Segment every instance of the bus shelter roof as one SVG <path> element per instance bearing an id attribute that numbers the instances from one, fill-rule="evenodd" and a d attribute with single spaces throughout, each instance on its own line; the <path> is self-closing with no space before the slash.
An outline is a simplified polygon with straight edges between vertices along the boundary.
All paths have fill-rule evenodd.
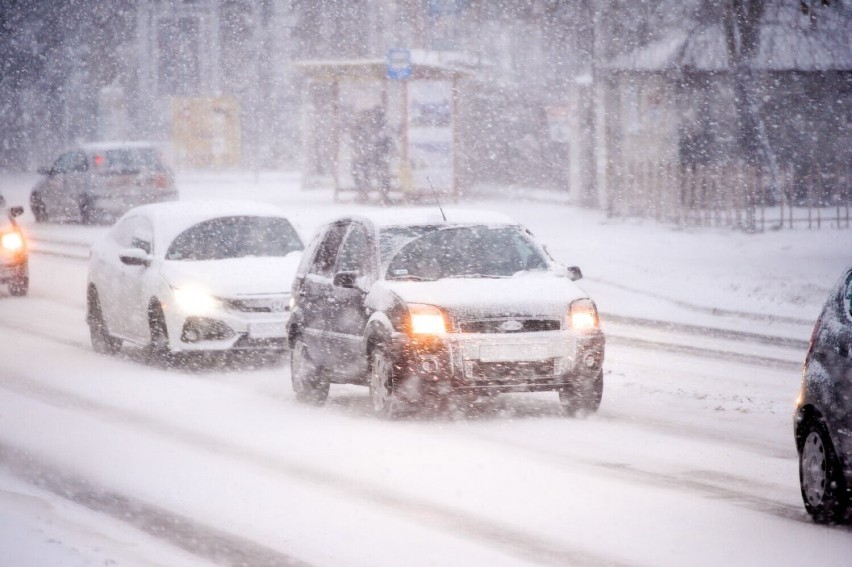
<path id="1" fill-rule="evenodd" d="M 359 59 L 357 60 L 311 60 L 294 62 L 293 66 L 312 79 L 320 81 L 357 80 L 389 80 L 387 76 L 387 61 L 383 59 Z M 469 71 L 461 70 L 438 64 L 417 63 L 411 63 L 412 73 L 408 80 L 428 79 L 435 80 L 450 80 L 458 77 L 470 75 Z"/>

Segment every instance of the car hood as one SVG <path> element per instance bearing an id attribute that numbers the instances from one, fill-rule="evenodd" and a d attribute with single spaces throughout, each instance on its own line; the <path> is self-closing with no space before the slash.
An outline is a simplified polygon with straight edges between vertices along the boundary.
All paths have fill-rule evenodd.
<path id="1" fill-rule="evenodd" d="M 469 317 L 482 316 L 546 316 L 561 317 L 565 315 L 567 307 L 573 300 L 588 297 L 575 283 L 566 277 L 550 272 L 525 272 L 509 278 L 448 278 L 426 282 L 404 281 L 381 281 L 376 284 L 408 303 L 421 303 L 440 306 L 455 316 Z"/>
<path id="2" fill-rule="evenodd" d="M 246 295 L 289 293 L 301 256 L 301 252 L 293 252 L 284 257 L 250 257 L 202 261 L 164 261 L 161 273 L 170 286 L 177 288 L 198 285 L 217 297 L 230 297 Z"/>

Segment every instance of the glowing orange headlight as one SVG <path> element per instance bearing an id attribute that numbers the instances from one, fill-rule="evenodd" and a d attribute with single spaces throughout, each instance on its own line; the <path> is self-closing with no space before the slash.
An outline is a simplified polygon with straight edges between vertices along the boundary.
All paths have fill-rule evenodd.
<path id="1" fill-rule="evenodd" d="M 411 321 L 411 330 L 412 334 L 419 334 L 438 335 L 447 333 L 447 324 L 443 312 L 435 306 L 419 304 L 410 304 L 409 309 Z"/>
<path id="2" fill-rule="evenodd" d="M 3 234 L 0 237 L 0 247 L 5 250 L 11 252 L 16 252 L 22 249 L 24 245 L 24 241 L 22 235 L 18 232 L 9 232 Z"/>
<path id="3" fill-rule="evenodd" d="M 570 307 L 568 317 L 571 328 L 579 330 L 588 330 L 598 327 L 599 323 L 597 311 L 593 302 L 588 299 L 581 299 L 573 302 Z"/>

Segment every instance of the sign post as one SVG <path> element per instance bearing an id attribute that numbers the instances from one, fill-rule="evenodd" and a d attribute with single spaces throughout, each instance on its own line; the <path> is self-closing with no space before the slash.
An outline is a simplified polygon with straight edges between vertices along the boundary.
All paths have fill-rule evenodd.
<path id="1" fill-rule="evenodd" d="M 410 50 L 401 48 L 390 48 L 387 54 L 387 77 L 392 80 L 404 80 L 409 78 L 412 72 L 411 55 Z"/>

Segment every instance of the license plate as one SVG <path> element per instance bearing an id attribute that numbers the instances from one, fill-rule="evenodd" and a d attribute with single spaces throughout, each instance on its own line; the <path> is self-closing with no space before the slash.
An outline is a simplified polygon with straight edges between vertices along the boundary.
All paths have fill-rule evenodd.
<path id="1" fill-rule="evenodd" d="M 252 338 L 277 338 L 286 336 L 286 322 L 261 322 L 259 323 L 253 323 L 248 325 L 248 335 Z"/>
<path id="2" fill-rule="evenodd" d="M 504 345 L 481 345 L 479 349 L 479 359 L 483 362 L 501 362 L 524 361 L 536 361 L 548 358 L 548 350 L 547 345 L 537 344 L 508 344 Z"/>

